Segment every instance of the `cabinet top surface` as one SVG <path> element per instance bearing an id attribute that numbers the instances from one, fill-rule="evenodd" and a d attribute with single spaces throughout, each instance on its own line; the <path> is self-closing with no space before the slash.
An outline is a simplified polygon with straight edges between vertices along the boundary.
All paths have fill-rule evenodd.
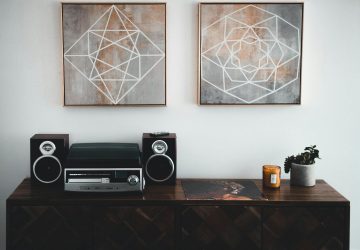
<path id="1" fill-rule="evenodd" d="M 148 186 L 143 194 L 105 193 L 82 193 L 64 192 L 62 188 L 46 186 L 37 186 L 31 185 L 30 179 L 26 178 L 22 182 L 9 197 L 7 202 L 14 204 L 76 204 L 81 205 L 94 204 L 98 205 L 133 204 L 207 204 L 217 204 L 270 205 L 277 205 L 281 204 L 290 205 L 349 205 L 349 201 L 323 180 L 317 180 L 315 187 L 301 187 L 291 186 L 288 180 L 282 180 L 281 189 L 271 189 L 263 188 L 262 184 L 262 180 L 246 180 L 253 182 L 257 187 L 261 193 L 262 199 L 250 200 L 216 199 L 205 199 L 201 198 L 189 199 L 186 195 L 182 183 L 184 179 L 178 179 L 175 185 L 156 185 Z M 201 179 L 201 181 L 213 181 L 211 180 Z M 196 180 L 194 179 L 185 179 L 188 180 Z"/>

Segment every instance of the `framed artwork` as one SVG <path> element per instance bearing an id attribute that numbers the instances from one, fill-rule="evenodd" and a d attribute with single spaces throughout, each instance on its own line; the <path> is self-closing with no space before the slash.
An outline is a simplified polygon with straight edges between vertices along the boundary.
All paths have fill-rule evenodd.
<path id="1" fill-rule="evenodd" d="M 279 104 L 301 104 L 301 70 L 303 15 L 303 3 L 200 3 L 199 8 L 199 80 L 198 85 L 199 103 L 205 105 L 219 105 Z"/>
<path id="2" fill-rule="evenodd" d="M 64 97 L 64 106 L 81 105 L 107 105 L 111 106 L 136 105 L 166 105 L 166 3 L 62 3 L 63 69 Z"/>

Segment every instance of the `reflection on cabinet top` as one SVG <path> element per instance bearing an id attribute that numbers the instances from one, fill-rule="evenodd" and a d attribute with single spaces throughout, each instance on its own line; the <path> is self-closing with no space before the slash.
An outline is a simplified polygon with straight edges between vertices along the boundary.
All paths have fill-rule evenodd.
<path id="1" fill-rule="evenodd" d="M 39 204 L 88 205 L 152 205 L 157 204 L 166 205 L 188 205 L 192 204 L 197 205 L 271 205 L 304 206 L 310 205 L 331 206 L 349 206 L 350 202 L 333 188 L 323 180 L 317 180 L 316 186 L 312 187 L 300 187 L 290 186 L 288 180 L 282 180 L 281 189 L 268 189 L 262 187 L 262 180 L 247 180 L 255 184 L 261 193 L 262 199 L 250 200 L 204 199 L 202 198 L 189 200 L 185 194 L 182 182 L 190 179 L 178 179 L 175 186 L 159 185 L 148 186 L 143 194 L 103 193 L 74 193 L 64 192 L 62 187 L 40 186 L 31 185 L 30 179 L 26 178 L 22 182 L 8 198 L 8 204 L 23 204 L 35 205 Z M 203 181 L 215 181 L 213 180 L 197 179 Z"/>

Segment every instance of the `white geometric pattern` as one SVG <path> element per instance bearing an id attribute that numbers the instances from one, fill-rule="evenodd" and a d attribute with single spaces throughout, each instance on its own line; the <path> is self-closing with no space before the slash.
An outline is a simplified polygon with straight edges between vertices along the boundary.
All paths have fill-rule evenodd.
<path id="1" fill-rule="evenodd" d="M 211 47 L 201 51 L 202 68 L 201 71 L 201 79 L 222 92 L 239 100 L 246 103 L 252 103 L 257 101 L 276 92 L 294 82 L 299 78 L 300 62 L 300 32 L 299 28 L 293 25 L 281 17 L 275 14 L 253 5 L 249 5 L 222 17 L 208 26 L 202 29 L 202 49 L 205 38 L 208 34 L 219 27 L 224 27 L 221 41 Z M 203 66 L 203 62 L 207 62 L 214 66 L 219 67 L 222 72 L 221 82 L 214 82 L 207 74 L 206 70 Z M 279 39 L 281 30 L 280 27 L 294 30 L 293 34 L 296 34 L 295 42 L 287 43 L 283 39 Z M 278 70 L 285 68 L 289 63 L 296 64 L 297 72 L 291 76 L 284 77 L 278 75 Z M 252 12 L 256 11 L 261 16 L 265 16 L 264 19 L 255 23 L 250 23 L 243 12 L 248 11 L 250 7 Z M 241 89 L 250 85 L 261 94 L 247 98 L 241 97 Z"/>
<path id="2" fill-rule="evenodd" d="M 111 5 L 86 32 L 82 34 L 78 40 L 74 42 L 70 48 L 65 51 L 64 58 L 68 62 L 101 93 L 114 104 L 118 104 L 124 97 L 132 91 L 141 80 L 148 75 L 151 71 L 165 56 L 164 52 L 119 9 L 115 5 Z"/>

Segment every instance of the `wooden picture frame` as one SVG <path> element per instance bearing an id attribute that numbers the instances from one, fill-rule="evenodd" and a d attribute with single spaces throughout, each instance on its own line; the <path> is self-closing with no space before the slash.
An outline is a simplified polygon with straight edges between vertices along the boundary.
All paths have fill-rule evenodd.
<path id="1" fill-rule="evenodd" d="M 256 2 L 236 3 L 199 3 L 198 12 L 198 105 L 256 105 L 301 104 L 301 79 L 302 57 L 303 23 L 303 3 L 273 3 L 269 2 L 263 3 Z"/>
<path id="2" fill-rule="evenodd" d="M 62 30 L 63 89 L 63 98 L 64 106 L 166 106 L 166 3 L 115 3 L 75 3 L 67 2 L 61 4 Z"/>

